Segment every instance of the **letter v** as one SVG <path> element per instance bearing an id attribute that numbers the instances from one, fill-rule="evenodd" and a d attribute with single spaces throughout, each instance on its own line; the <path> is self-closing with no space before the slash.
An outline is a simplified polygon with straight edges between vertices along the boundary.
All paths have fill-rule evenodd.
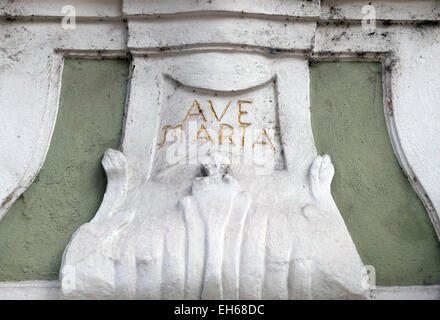
<path id="1" fill-rule="evenodd" d="M 209 106 L 217 121 L 221 121 L 223 117 L 228 109 L 231 103 L 231 101 L 229 101 L 222 113 L 219 119 L 216 112 L 213 106 L 213 104 L 211 100 L 208 100 L 208 102 Z"/>

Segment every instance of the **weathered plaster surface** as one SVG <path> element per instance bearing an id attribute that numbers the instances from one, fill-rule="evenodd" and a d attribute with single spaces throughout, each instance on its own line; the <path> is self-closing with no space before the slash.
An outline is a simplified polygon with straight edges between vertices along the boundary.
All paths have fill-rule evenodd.
<path id="1" fill-rule="evenodd" d="M 332 193 L 362 258 L 364 263 L 375 267 L 378 285 L 397 285 L 402 284 L 423 285 L 440 283 L 440 244 L 426 210 L 404 175 L 396 159 L 388 136 L 382 101 L 382 67 L 380 63 L 343 62 L 324 62 L 311 66 L 311 111 L 315 142 L 320 153 L 332 154 L 336 172 L 332 187 Z"/>
<path id="2" fill-rule="evenodd" d="M 104 172 L 100 165 L 103 152 L 110 147 L 117 148 L 120 140 L 128 75 L 128 63 L 124 60 L 69 60 L 65 62 L 58 116 L 50 148 L 43 167 L 40 171 L 36 180 L 20 197 L 10 209 L 0 224 L 0 281 L 57 279 L 61 262 L 62 253 L 74 231 L 81 225 L 92 219 L 100 205 L 106 182 Z"/>
<path id="3" fill-rule="evenodd" d="M 433 20 L 440 20 L 440 3 L 436 0 L 411 0 L 389 1 L 384 1 L 378 0 L 374 1 L 368 0 L 321 0 L 321 17 L 325 19 L 338 20 L 362 20 L 366 15 L 368 11 L 361 9 L 365 6 L 371 6 L 375 8 L 376 19 L 381 20 L 407 21 L 422 20 L 420 21 Z"/>
<path id="4" fill-rule="evenodd" d="M 417 25 L 413 27 L 397 25 L 379 25 L 375 33 L 365 33 L 360 26 L 338 25 L 319 25 L 315 39 L 315 51 L 320 52 L 351 52 L 363 54 L 367 52 L 390 52 L 390 58 L 385 61 L 385 70 L 390 73 L 390 78 L 386 82 L 386 89 L 390 95 L 385 100 L 387 122 L 394 149 L 401 165 L 426 207 L 438 235 L 440 234 L 440 228 L 438 214 L 440 207 L 440 190 L 437 186 L 440 179 L 440 169 L 438 160 L 440 155 L 440 146 L 437 142 L 437 138 L 440 134 L 440 128 L 437 124 L 440 118 L 437 103 L 440 98 L 440 93 L 433 84 L 437 82 L 439 73 L 438 54 L 440 47 L 440 29 L 436 26 L 428 25 Z"/>
<path id="5" fill-rule="evenodd" d="M 177 2 L 172 0 L 155 0 L 147 2 L 140 0 L 127 0 L 123 2 L 123 12 L 127 15 L 157 15 L 181 13 L 191 13 L 196 11 L 209 12 L 247 13 L 252 13 L 272 15 L 317 17 L 320 13 L 320 0 L 282 1 L 284 2 L 269 0 L 242 1 L 226 0 L 221 0 L 201 1 L 197 0 L 181 1 Z"/>
<path id="6" fill-rule="evenodd" d="M 211 17 L 195 17 L 181 18 L 177 17 L 143 20 L 134 20 L 129 22 L 129 32 L 128 47 L 133 49 L 146 48 L 176 47 L 181 46 L 211 44 L 246 45 L 262 47 L 310 49 L 316 23 L 312 22 L 275 20 L 269 21 L 257 18 L 243 19 L 238 19 L 231 17 Z M 180 37 L 174 37 L 177 33 Z"/>
<path id="7" fill-rule="evenodd" d="M 55 48 L 74 48 L 78 50 L 92 49 L 117 50 L 123 50 L 125 46 L 123 25 L 119 22 L 105 23 L 77 23 L 77 30 L 63 30 L 58 22 L 14 22 L 0 21 L 0 35 L 2 46 L 0 50 L 1 71 L 0 84 L 0 97 L 2 113 L 0 131 L 0 147 L 3 151 L 0 160 L 0 179 L 2 186 L 0 193 L 0 218 L 4 215 L 7 209 L 30 184 L 41 167 L 48 147 L 58 107 L 58 94 L 61 80 L 62 62 L 60 56 L 53 52 Z M 90 42 L 91 37 L 96 40 Z"/>
<path id="8" fill-rule="evenodd" d="M 77 17 L 84 18 L 90 17 L 94 19 L 98 18 L 111 18 L 121 16 L 121 12 L 122 0 L 96 0 L 92 1 L 86 0 L 78 0 L 63 2 L 64 1 L 41 0 L 0 0 L 0 16 L 13 17 L 61 17 L 65 16 L 62 11 L 63 7 L 69 5 L 75 7 L 75 13 Z"/>

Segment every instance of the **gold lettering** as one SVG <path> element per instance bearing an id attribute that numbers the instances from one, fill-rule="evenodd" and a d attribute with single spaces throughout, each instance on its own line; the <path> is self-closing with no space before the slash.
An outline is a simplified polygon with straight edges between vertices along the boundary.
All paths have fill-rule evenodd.
<path id="1" fill-rule="evenodd" d="M 247 114 L 247 112 L 242 110 L 241 108 L 244 103 L 248 104 L 252 104 L 254 102 L 250 101 L 245 101 L 239 100 L 238 103 L 238 120 L 237 118 L 238 125 L 243 126 L 247 126 L 251 125 L 251 123 L 247 123 L 241 122 L 241 116 L 245 114 Z"/>
<path id="2" fill-rule="evenodd" d="M 220 125 L 219 134 L 219 143 L 221 146 L 223 138 L 227 138 L 232 146 L 234 143 L 232 139 L 232 134 L 233 136 L 234 129 L 231 125 L 227 124 L 222 124 Z M 227 128 L 231 129 L 231 133 L 227 136 L 223 136 L 223 128 L 225 127 L 229 127 Z"/>
<path id="3" fill-rule="evenodd" d="M 269 136 L 266 131 L 266 129 L 262 129 L 262 134 L 266 137 L 267 141 L 255 142 L 253 143 L 252 147 L 256 146 L 254 145 L 257 144 L 265 145 L 269 144 L 275 152 L 275 148 Z"/>
<path id="4" fill-rule="evenodd" d="M 244 147 L 245 143 L 245 128 L 249 125 L 247 124 L 245 125 L 241 125 L 242 132 L 241 137 L 241 146 Z"/>
<path id="5" fill-rule="evenodd" d="M 210 141 L 213 145 L 214 143 L 211 137 L 203 124 L 202 124 L 200 128 L 197 133 L 196 139 L 194 140 L 203 139 Z M 203 131 L 205 134 L 205 136 L 200 137 L 200 135 Z"/>
<path id="6" fill-rule="evenodd" d="M 208 103 L 211 110 L 217 120 L 217 121 L 221 121 L 223 117 L 228 109 L 231 103 L 231 101 L 229 101 L 222 113 L 219 119 L 217 115 L 217 114 L 213 106 L 212 101 L 208 100 Z"/>
<path id="7" fill-rule="evenodd" d="M 174 131 L 172 131 L 175 137 L 176 135 L 176 130 L 179 129 L 180 129 L 180 141 L 181 143 L 183 139 L 182 135 L 183 131 L 182 133 L 183 126 L 182 125 L 178 125 L 174 126 L 174 127 L 170 125 L 167 125 L 163 127 L 164 133 L 163 137 L 161 141 L 158 145 L 160 147 L 162 147 L 164 144 L 165 143 L 168 129 L 172 129 Z"/>
<path id="8" fill-rule="evenodd" d="M 188 111 L 183 120 L 183 124 L 184 123 L 186 119 L 190 116 L 201 116 L 204 121 L 206 122 L 206 119 L 203 113 L 197 100 L 194 100 L 193 104 L 191 106 Z M 198 113 L 191 113 L 192 110 L 194 106 L 196 106 L 198 110 Z"/>

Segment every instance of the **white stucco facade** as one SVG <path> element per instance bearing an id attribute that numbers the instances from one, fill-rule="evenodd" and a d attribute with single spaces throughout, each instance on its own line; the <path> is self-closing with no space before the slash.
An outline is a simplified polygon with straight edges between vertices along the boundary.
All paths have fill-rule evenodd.
<path id="1" fill-rule="evenodd" d="M 309 105 L 309 60 L 343 60 L 382 61 L 384 77 L 384 107 L 390 138 L 399 162 L 426 208 L 439 236 L 440 182 L 439 100 L 440 5 L 435 1 L 405 1 L 373 2 L 377 19 L 374 31 L 362 28 L 364 1 L 206 1 L 105 1 L 75 1 L 76 29 L 63 29 L 61 22 L 64 17 L 59 1 L 0 1 L 0 102 L 17 108 L 2 108 L 0 132 L 0 168 L 0 218 L 34 180 L 45 159 L 56 118 L 64 56 L 95 58 L 129 56 L 133 61 L 121 151 L 107 150 L 103 162 L 109 181 L 103 202 L 93 221 L 77 230 L 65 252 L 59 282 L 0 283 L 0 297 L 15 298 L 240 299 L 339 299 L 440 298 L 438 286 L 369 289 L 365 284 L 364 266 L 329 191 L 334 169 L 329 156 L 318 156 L 312 134 Z M 190 152 L 183 162 L 169 153 L 168 129 L 183 131 Z M 263 156 L 246 162 L 239 155 L 253 154 L 255 146 L 263 148 Z M 211 148 L 191 152 L 190 145 L 195 136 L 197 146 L 202 139 Z M 232 148 L 217 154 L 222 142 Z M 201 106 L 199 100 L 212 102 Z M 251 113 L 248 106 L 255 103 Z"/>

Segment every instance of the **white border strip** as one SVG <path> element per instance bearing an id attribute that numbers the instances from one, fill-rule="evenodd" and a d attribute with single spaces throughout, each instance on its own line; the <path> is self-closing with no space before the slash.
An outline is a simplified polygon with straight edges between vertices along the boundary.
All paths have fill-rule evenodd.
<path id="1" fill-rule="evenodd" d="M 370 299 L 373 300 L 440 300 L 440 285 L 432 285 L 430 286 L 405 286 L 383 287 L 378 287 L 370 292 Z"/>
<path id="2" fill-rule="evenodd" d="M 61 297 L 61 290 L 60 283 L 57 279 L 56 281 L 34 281 L 12 282 L 0 282 L 0 300 L 59 300 Z"/>
<path id="3" fill-rule="evenodd" d="M 62 295 L 60 281 L 56 280 L 54 281 L 34 281 L 12 282 L 0 282 L 0 300 L 58 300 L 62 299 Z M 433 285 L 431 286 L 408 286 L 378 287 L 370 292 L 369 300 L 440 300 L 440 285 Z"/>

